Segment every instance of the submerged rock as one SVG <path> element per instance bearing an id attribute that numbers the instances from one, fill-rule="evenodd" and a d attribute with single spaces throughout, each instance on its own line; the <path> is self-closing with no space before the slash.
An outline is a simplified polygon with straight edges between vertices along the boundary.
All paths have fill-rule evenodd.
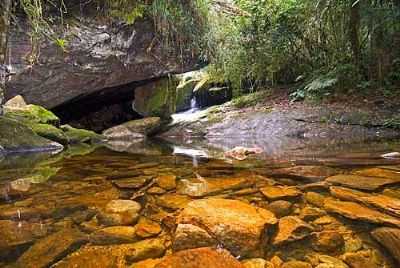
<path id="1" fill-rule="evenodd" d="M 227 190 L 236 190 L 248 187 L 254 184 L 245 178 L 193 178 L 191 179 L 183 179 L 178 182 L 177 191 L 180 194 L 187 195 L 193 197 L 202 197 L 210 195 L 214 195 L 218 194 Z"/>
<path id="2" fill-rule="evenodd" d="M 158 117 L 150 117 L 148 118 L 140 119 L 127 122 L 121 125 L 116 126 L 106 130 L 103 133 L 104 136 L 111 140 L 119 139 L 123 140 L 130 139 L 142 139 L 148 136 L 156 133 L 159 129 L 161 125 L 161 119 Z"/>
<path id="3" fill-rule="evenodd" d="M 400 229 L 383 227 L 384 228 L 378 228 L 373 231 L 372 232 L 372 237 L 379 242 L 382 246 L 388 250 L 400 266 Z"/>
<path id="4" fill-rule="evenodd" d="M 390 197 L 385 195 L 379 194 L 371 194 L 349 189 L 341 187 L 331 187 L 330 190 L 331 194 L 335 197 L 343 200 L 356 202 L 361 203 L 365 205 L 374 207 L 389 214 L 391 214 L 395 216 L 400 217 L 400 199 Z"/>
<path id="5" fill-rule="evenodd" d="M 98 230 L 94 232 L 90 235 L 90 240 L 93 245 L 108 245 L 113 244 L 132 243 L 138 240 L 136 233 L 136 228 L 131 226 L 111 226 L 113 227 L 108 227 Z"/>
<path id="6" fill-rule="evenodd" d="M 294 198 L 298 197 L 302 195 L 302 192 L 298 190 L 298 189 L 294 187 L 278 186 L 267 186 L 260 189 L 260 190 L 265 197 L 270 200 L 286 199 L 290 198 Z"/>
<path id="7" fill-rule="evenodd" d="M 292 203 L 289 202 L 284 200 L 280 200 L 272 202 L 266 206 L 267 209 L 272 212 L 279 218 L 290 215 L 292 212 Z"/>
<path id="8" fill-rule="evenodd" d="M 136 235 L 140 236 L 138 237 L 146 238 L 153 237 L 159 234 L 162 230 L 160 225 L 156 222 L 143 217 L 142 216 L 139 220 L 139 221 L 135 227 L 136 229 Z"/>
<path id="9" fill-rule="evenodd" d="M 48 267 L 58 261 L 72 252 L 88 241 L 84 234 L 79 231 L 75 229 L 66 229 L 53 234 L 45 238 L 38 241 L 31 247 L 18 259 L 16 263 L 17 267 L 36 268 L 43 268 Z"/>
<path id="10" fill-rule="evenodd" d="M 321 252 L 329 253 L 340 252 L 344 246 L 345 242 L 343 237 L 340 233 L 333 231 L 326 231 L 318 233 L 313 237 L 313 241 L 312 245 L 315 250 Z"/>
<path id="11" fill-rule="evenodd" d="M 306 262 L 300 261 L 290 261 L 285 263 L 280 267 L 283 268 L 312 268 L 312 265 Z"/>
<path id="12" fill-rule="evenodd" d="M 178 224 L 177 229 L 176 227 L 173 245 L 173 250 L 178 251 L 186 249 L 201 248 L 201 247 L 218 246 L 218 241 L 214 238 L 205 230 L 195 225 L 191 224 Z"/>
<path id="13" fill-rule="evenodd" d="M 126 244 L 107 246 L 86 246 L 73 253 L 51 267 L 61 268 L 62 267 L 88 267 L 92 268 L 100 267 L 105 268 L 126 267 L 131 263 L 150 258 L 157 258 L 162 256 L 166 249 L 164 239 L 150 239 L 130 244 Z"/>
<path id="14" fill-rule="evenodd" d="M 47 226 L 37 223 L 30 223 L 23 221 L 16 222 L 8 220 L 0 220 L 0 250 L 6 250 L 14 248 L 14 247 L 24 245 L 32 242 L 36 239 L 42 237 L 46 235 L 48 230 Z"/>
<path id="15" fill-rule="evenodd" d="M 202 248 L 186 250 L 184 250 L 173 254 L 163 258 L 161 262 L 154 267 L 156 268 L 244 268 L 244 266 L 237 260 L 226 250 L 222 249 Z"/>
<path id="16" fill-rule="evenodd" d="M 372 268 L 379 268 L 384 267 L 375 257 L 372 251 L 373 250 L 365 250 L 363 251 L 359 251 L 355 253 L 347 253 L 343 255 L 343 261 L 351 268 L 367 268 L 365 267 Z"/>
<path id="17" fill-rule="evenodd" d="M 110 226 L 121 225 L 129 225 L 134 223 L 138 220 L 139 216 L 139 212 L 141 209 L 141 205 L 135 201 L 127 200 L 111 200 L 106 206 L 104 212 L 98 213 L 97 217 L 102 224 Z"/>
<path id="18" fill-rule="evenodd" d="M 240 201 L 234 200 L 212 198 L 212 199 L 199 200 L 193 201 L 187 205 L 177 218 L 178 228 L 180 224 L 190 224 L 201 228 L 207 232 L 210 236 L 216 240 L 233 254 L 243 256 L 252 256 L 260 254 L 259 250 L 261 249 L 265 241 L 265 232 L 269 226 L 275 224 L 277 221 L 274 215 L 270 212 L 264 209 L 258 209 Z M 180 231 L 190 230 L 186 237 L 181 231 L 175 239 L 174 244 L 180 244 L 179 238 L 186 238 L 184 244 L 186 244 L 190 233 L 199 234 L 199 232 L 192 232 L 190 228 L 186 229 Z M 194 240 L 195 236 L 193 236 L 193 247 L 199 243 L 199 241 Z"/>
<path id="19" fill-rule="evenodd" d="M 338 175 L 330 177 L 325 180 L 331 184 L 345 186 L 351 188 L 363 190 L 372 191 L 376 190 L 384 186 L 394 184 L 400 184 L 400 178 L 392 177 L 393 178 L 377 177 L 373 177 L 358 175 Z"/>
<path id="20" fill-rule="evenodd" d="M 393 217 L 353 202 L 338 201 L 331 199 L 325 199 L 324 206 L 327 211 L 339 214 L 345 217 L 353 220 L 357 220 L 379 224 L 382 224 L 392 226 L 396 226 L 400 227 L 400 219 Z"/>
<path id="21" fill-rule="evenodd" d="M 261 258 L 256 258 L 252 259 L 248 259 L 241 262 L 245 268 L 268 268 L 267 265 L 267 261 Z"/>
<path id="22" fill-rule="evenodd" d="M 312 226 L 308 224 L 300 219 L 294 216 L 288 216 L 280 219 L 279 221 L 277 234 L 272 239 L 273 244 L 278 246 L 286 243 L 295 241 L 303 239 L 309 235 L 313 230 Z"/>

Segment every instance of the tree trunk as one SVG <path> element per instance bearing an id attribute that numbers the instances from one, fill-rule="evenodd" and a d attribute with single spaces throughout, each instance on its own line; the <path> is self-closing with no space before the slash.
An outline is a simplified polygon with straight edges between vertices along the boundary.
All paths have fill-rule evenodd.
<path id="1" fill-rule="evenodd" d="M 360 23 L 360 12 L 359 3 L 355 0 L 354 0 L 350 9 L 349 32 L 349 38 L 353 55 L 354 61 L 355 64 L 357 68 L 360 68 L 361 62 L 361 51 L 359 35 Z"/>
<path id="2" fill-rule="evenodd" d="M 6 76 L 7 72 L 5 67 L 7 50 L 8 38 L 8 33 L 10 21 L 11 4 L 11 0 L 2 0 L 2 2 L 0 5 L 0 115 L 4 114 L 3 113 L 3 107 L 4 95 Z"/>

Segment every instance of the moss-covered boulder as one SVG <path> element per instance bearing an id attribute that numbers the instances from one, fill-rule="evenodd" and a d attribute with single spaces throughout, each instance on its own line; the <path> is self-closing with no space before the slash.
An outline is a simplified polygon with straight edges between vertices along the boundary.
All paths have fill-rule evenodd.
<path id="1" fill-rule="evenodd" d="M 64 133 L 67 137 L 69 141 L 69 144 L 86 143 L 95 143 L 103 141 L 105 139 L 104 136 L 98 134 L 92 131 L 81 129 L 74 128 L 69 125 L 64 125 L 60 127 Z"/>
<path id="2" fill-rule="evenodd" d="M 178 85 L 178 79 L 174 76 L 170 76 L 135 88 L 135 98 L 132 106 L 134 110 L 140 114 L 145 117 L 159 117 L 165 119 L 170 117 L 176 110 L 176 89 Z"/>
<path id="3" fill-rule="evenodd" d="M 19 121 L 27 121 L 42 124 L 50 124 L 55 126 L 59 126 L 60 120 L 55 114 L 48 110 L 40 106 L 31 104 L 21 108 L 21 107 L 16 108 L 8 106 L 5 106 L 5 116 Z"/>
<path id="4" fill-rule="evenodd" d="M 68 137 L 64 132 L 63 130 L 52 125 L 46 124 L 34 123 L 32 123 L 28 125 L 34 132 L 40 136 L 59 143 L 65 145 L 69 145 L 70 141 Z"/>
<path id="5" fill-rule="evenodd" d="M 5 115 L 0 118 L 0 147 L 2 147 L 6 153 L 28 152 L 49 151 L 60 151 L 64 148 L 61 144 L 54 142 L 39 136 L 32 129 L 16 120 L 8 118 Z"/>

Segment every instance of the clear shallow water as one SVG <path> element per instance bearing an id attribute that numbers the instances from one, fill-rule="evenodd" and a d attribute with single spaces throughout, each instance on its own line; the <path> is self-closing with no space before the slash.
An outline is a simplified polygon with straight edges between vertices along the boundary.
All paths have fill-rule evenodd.
<path id="1" fill-rule="evenodd" d="M 308 192 L 314 192 L 330 198 L 329 187 L 312 186 L 336 174 L 347 174 L 371 168 L 396 173 L 400 172 L 400 160 L 380 158 L 380 154 L 400 150 L 400 146 L 392 142 L 317 147 L 313 148 L 299 146 L 276 154 L 266 152 L 243 161 L 224 158 L 225 146 L 216 146 L 193 140 L 181 144 L 156 141 L 137 144 L 115 144 L 108 146 L 114 150 L 85 146 L 75 147 L 61 155 L 50 157 L 42 155 L 18 156 L 2 160 L 0 174 L 0 267 L 49 267 L 64 259 L 64 264 L 58 267 L 73 267 L 73 263 L 68 263 L 68 256 L 87 247 L 100 246 L 109 253 L 117 250 L 114 246 L 135 243 L 158 237 L 164 240 L 163 250 L 140 258 L 134 258 L 123 264 L 96 263 L 95 256 L 86 261 L 93 261 L 95 267 L 127 267 L 144 258 L 156 258 L 170 253 L 175 234 L 175 220 L 180 210 L 191 201 L 213 197 L 238 200 L 255 207 L 271 210 L 279 217 L 293 216 L 303 220 L 313 227 L 313 235 L 277 246 L 262 247 L 263 257 L 268 260 L 277 255 L 284 261 L 294 259 L 309 262 L 315 267 L 319 264 L 318 255 L 329 255 L 338 259 L 343 259 L 344 254 L 361 252 L 367 262 L 376 262 L 378 266 L 370 267 L 397 267 L 390 253 L 368 235 L 375 228 L 385 224 L 373 224 L 360 220 L 350 220 L 312 204 L 306 197 Z M 137 228 L 133 230 L 120 229 L 106 234 L 100 232 L 110 224 L 100 219 L 110 201 L 119 199 L 133 200 L 141 204 L 138 219 L 125 225 Z M 314 235 L 326 231 L 339 232 L 345 244 L 338 243 L 336 252 L 324 251 L 315 246 Z M 285 196 L 272 199 L 261 192 L 267 186 L 294 187 L 301 193 L 295 197 Z M 400 197 L 400 188 L 394 183 L 372 191 L 395 198 Z M 304 209 L 321 210 L 310 218 L 303 219 Z M 284 208 L 272 204 L 277 201 L 286 201 Z M 138 232 L 140 228 L 146 230 L 145 234 Z"/>

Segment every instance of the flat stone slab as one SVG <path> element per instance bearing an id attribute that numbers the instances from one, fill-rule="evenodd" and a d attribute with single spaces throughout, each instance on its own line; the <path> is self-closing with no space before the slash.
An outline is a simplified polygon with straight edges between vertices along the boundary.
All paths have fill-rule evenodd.
<path id="1" fill-rule="evenodd" d="M 373 231 L 372 234 L 373 238 L 378 241 L 381 245 L 387 249 L 400 265 L 400 229 L 395 228 L 391 228 L 383 227 L 382 228 L 378 228 Z"/>
<path id="2" fill-rule="evenodd" d="M 128 267 L 130 263 L 139 261 L 150 258 L 157 258 L 162 256 L 166 249 L 164 239 L 150 239 L 131 244 L 124 244 L 112 246 L 86 246 L 73 253 L 51 267 L 61 268 L 62 267 L 68 268 L 75 267 L 88 267 L 93 268 L 100 267 L 105 268 Z"/>
<path id="3" fill-rule="evenodd" d="M 276 200 L 281 199 L 294 198 L 298 197 L 302 195 L 302 192 L 297 189 L 296 187 L 278 186 L 267 186 L 260 189 L 260 190 L 265 197 L 270 200 Z"/>
<path id="4" fill-rule="evenodd" d="M 210 195 L 214 195 L 230 190 L 236 190 L 248 187 L 254 184 L 245 178 L 192 178 L 194 179 L 180 180 L 178 184 L 177 191 L 180 194 L 187 195 L 193 197 L 202 197 Z"/>
<path id="5" fill-rule="evenodd" d="M 58 261 L 72 252 L 88 241 L 87 237 L 82 233 L 75 229 L 66 229 L 53 234 L 38 241 L 23 254 L 17 261 L 17 267 L 34 268 L 41 268 L 48 267 L 54 263 Z"/>
<path id="6" fill-rule="evenodd" d="M 298 240 L 300 240 L 306 237 L 311 233 L 313 229 L 310 225 L 298 218 L 294 216 L 289 216 L 281 218 L 279 221 L 277 235 L 274 237 L 272 241 L 274 245 L 280 245 L 288 242 L 292 242 Z"/>
<path id="7" fill-rule="evenodd" d="M 333 196 L 342 200 L 351 201 L 361 203 L 365 205 L 374 207 L 386 213 L 390 214 L 394 216 L 400 217 L 400 199 L 395 198 L 388 196 L 380 194 L 371 194 L 350 189 L 341 187 L 330 187 L 330 191 Z"/>
<path id="8" fill-rule="evenodd" d="M 329 212 L 336 213 L 350 219 L 385 225 L 394 226 L 400 227 L 400 219 L 385 214 L 354 202 L 338 201 L 333 199 L 327 198 L 324 202 L 325 209 Z"/>
<path id="9" fill-rule="evenodd" d="M 335 185 L 339 185 L 351 188 L 362 190 L 373 191 L 377 190 L 382 187 L 388 185 L 396 184 L 400 184 L 400 179 L 396 178 L 373 177 L 364 176 L 358 175 L 338 175 L 327 178 L 326 181 Z"/>

